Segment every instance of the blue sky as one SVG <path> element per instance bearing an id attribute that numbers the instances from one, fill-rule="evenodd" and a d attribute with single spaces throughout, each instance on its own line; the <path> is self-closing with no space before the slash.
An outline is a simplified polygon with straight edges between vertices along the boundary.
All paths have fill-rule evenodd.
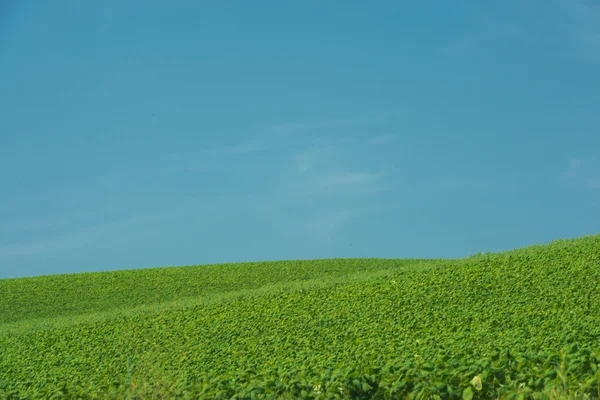
<path id="1" fill-rule="evenodd" d="M 0 278 L 92 271 L 262 260 L 368 257 L 395 258 L 455 258 L 479 252 L 503 250 L 600 232 L 600 4 L 589 0 L 408 2 L 392 1 L 167 1 L 75 1 L 47 2 L 19 0 L 0 6 Z"/>

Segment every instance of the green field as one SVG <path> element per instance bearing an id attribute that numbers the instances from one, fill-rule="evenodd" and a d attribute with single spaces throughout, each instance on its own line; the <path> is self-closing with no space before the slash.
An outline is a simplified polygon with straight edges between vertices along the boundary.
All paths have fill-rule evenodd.
<path id="1" fill-rule="evenodd" d="M 74 398 L 341 399 L 493 399 L 600 398 L 600 234 L 494 254 L 481 254 L 458 260 L 345 259 L 231 264 L 75 274 L 0 280 L 0 399 L 51 398 Z"/>

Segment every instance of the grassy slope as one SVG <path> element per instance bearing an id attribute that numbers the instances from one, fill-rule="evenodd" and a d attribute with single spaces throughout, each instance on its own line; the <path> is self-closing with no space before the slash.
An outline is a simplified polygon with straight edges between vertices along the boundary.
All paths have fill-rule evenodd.
<path id="1" fill-rule="evenodd" d="M 435 262 L 423 260 L 345 259 L 341 260 L 295 261 L 263 262 L 149 269 L 44 276 L 31 278 L 9 279 L 0 280 L 0 326 L 29 320 L 48 319 L 109 311 L 161 304 L 189 298 L 195 298 L 256 289 L 269 285 L 288 285 L 317 278 L 323 280 L 357 274 L 366 274 L 389 269 L 405 268 L 410 265 Z"/>
<path id="2" fill-rule="evenodd" d="M 11 391 L 45 396 L 64 385 L 62 392 L 118 396 L 129 391 L 144 396 L 154 393 L 230 398 L 235 393 L 250 399 L 253 392 L 275 397 L 368 398 L 391 398 L 409 393 L 436 394 L 443 398 L 461 398 L 474 392 L 475 398 L 508 397 L 510 393 L 534 393 L 556 386 L 565 392 L 600 396 L 600 353 L 600 234 L 497 254 L 450 261 L 338 260 L 269 263 L 100 273 L 0 281 L 0 291 L 12 290 L 9 302 L 3 295 L 0 351 L 0 398 Z M 64 322 L 56 327 L 31 332 L 35 324 L 53 317 Z M 103 311 L 103 318 L 83 323 L 72 316 Z M 170 302 L 180 295 L 194 300 L 163 309 L 157 301 Z M 137 313 L 119 314 L 124 304 L 149 307 Z M 199 298 L 218 296 L 215 302 L 202 303 Z M 241 288 L 240 296 L 218 297 L 224 292 L 235 293 Z M 54 293 L 40 299 L 30 293 Z M 127 361 L 132 365 L 128 386 Z M 562 366 L 560 350 L 566 348 Z M 483 384 L 470 383 L 477 376 Z"/>

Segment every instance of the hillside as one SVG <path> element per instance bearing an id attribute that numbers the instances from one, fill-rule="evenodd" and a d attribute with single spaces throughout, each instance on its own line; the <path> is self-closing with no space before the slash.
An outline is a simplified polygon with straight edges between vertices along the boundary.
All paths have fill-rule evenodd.
<path id="1" fill-rule="evenodd" d="M 260 398 L 508 398 L 599 398 L 600 390 L 600 234 L 495 254 L 482 254 L 458 260 L 331 260 L 236 264 L 50 276 L 0 281 L 0 398 L 76 398 Z"/>
<path id="2" fill-rule="evenodd" d="M 152 309 L 168 304 L 195 301 L 208 298 L 217 298 L 275 286 L 284 287 L 311 280 L 325 281 L 335 279 L 346 279 L 350 276 L 361 275 L 371 276 L 389 269 L 399 270 L 410 266 L 430 264 L 435 261 L 419 260 L 369 260 L 344 259 L 338 260 L 262 262 L 183 267 L 176 267 L 42 276 L 38 277 L 0 280 L 0 326 L 10 324 L 15 326 L 26 325 L 34 326 L 43 318 L 45 322 L 66 321 L 79 316 L 107 312 L 109 316 L 117 310 L 124 311 L 135 309 Z"/>

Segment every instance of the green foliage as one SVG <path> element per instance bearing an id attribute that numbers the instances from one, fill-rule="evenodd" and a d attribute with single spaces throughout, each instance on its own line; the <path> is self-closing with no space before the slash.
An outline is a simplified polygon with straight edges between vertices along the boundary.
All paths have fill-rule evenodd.
<path id="1" fill-rule="evenodd" d="M 0 281 L 4 325 L 0 325 L 0 398 L 141 398 L 294 399 L 485 399 L 494 398 L 511 399 L 600 398 L 600 234 L 497 254 L 480 254 L 462 260 L 418 262 L 414 260 L 337 260 L 242 264 L 234 266 L 195 267 L 88 274 L 15 280 Z M 172 308 L 161 308 L 156 304 L 139 313 L 121 314 L 115 312 L 131 301 L 135 306 L 172 301 L 180 297 L 198 298 L 237 292 L 208 303 L 186 301 Z M 71 316 L 99 311 L 107 312 L 105 318 L 84 322 Z M 64 318 L 62 325 L 34 326 L 46 317 Z M 27 290 L 50 294 L 53 287 L 57 294 L 40 299 Z M 7 330 L 7 326 L 26 322 L 22 329 Z M 14 291 L 10 297 L 3 297 L 7 288 Z M 103 290 L 100 283 L 113 282 Z"/>
<path id="2" fill-rule="evenodd" d="M 427 262 L 420 260 L 368 260 L 343 259 L 339 260 L 265 262 L 184 267 L 176 267 L 46 276 L 31 278 L 9 279 L 0 280 L 0 325 L 35 319 L 75 316 L 87 313 L 112 312 L 117 309 L 129 309 L 140 306 L 178 302 L 187 299 L 260 288 L 267 285 L 280 284 L 288 285 L 316 278 L 323 279 L 346 276 L 350 274 L 375 272 L 392 268 L 396 269 Z"/>

